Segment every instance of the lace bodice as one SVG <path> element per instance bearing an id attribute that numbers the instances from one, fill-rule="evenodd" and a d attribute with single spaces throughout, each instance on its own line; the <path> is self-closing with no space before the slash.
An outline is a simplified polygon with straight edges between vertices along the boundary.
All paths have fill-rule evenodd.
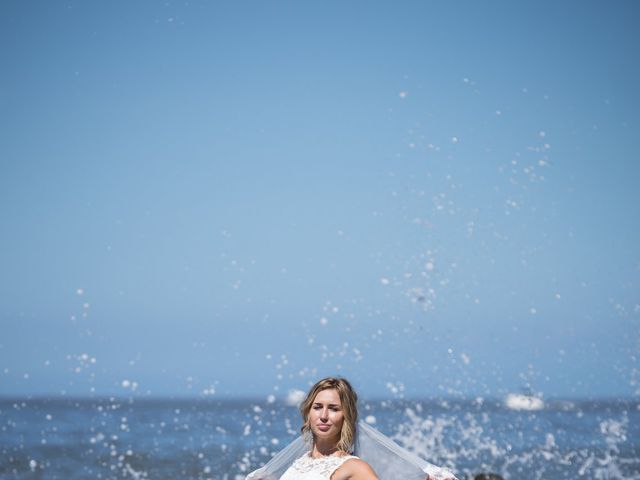
<path id="1" fill-rule="evenodd" d="M 332 474 L 345 462 L 350 459 L 358 457 L 349 455 L 343 456 L 332 455 L 318 458 L 313 458 L 309 453 L 307 453 L 296 460 L 279 480 L 329 480 Z"/>

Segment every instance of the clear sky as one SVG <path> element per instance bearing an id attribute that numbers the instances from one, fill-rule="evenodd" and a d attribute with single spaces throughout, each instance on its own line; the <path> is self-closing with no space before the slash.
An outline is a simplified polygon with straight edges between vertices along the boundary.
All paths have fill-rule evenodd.
<path id="1" fill-rule="evenodd" d="M 0 395 L 283 395 L 329 373 L 348 376 L 365 396 L 501 396 L 529 385 L 546 397 L 625 396 L 640 394 L 640 164 L 639 159 L 640 7 L 636 1 L 341 2 L 82 1 L 3 1 L 0 10 Z"/>

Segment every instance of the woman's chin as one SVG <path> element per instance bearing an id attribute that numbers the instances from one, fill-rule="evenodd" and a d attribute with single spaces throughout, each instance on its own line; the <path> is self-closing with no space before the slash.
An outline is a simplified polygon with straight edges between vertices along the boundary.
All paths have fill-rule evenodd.
<path id="1" fill-rule="evenodd" d="M 315 438 L 317 439 L 328 440 L 333 439 L 337 442 L 339 438 L 339 433 L 340 432 L 336 433 L 333 428 L 326 431 L 316 429 L 312 430 Z"/>

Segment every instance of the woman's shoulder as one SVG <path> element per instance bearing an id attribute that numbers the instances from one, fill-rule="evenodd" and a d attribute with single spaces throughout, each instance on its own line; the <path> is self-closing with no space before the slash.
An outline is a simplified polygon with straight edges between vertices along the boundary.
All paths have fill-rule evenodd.
<path id="1" fill-rule="evenodd" d="M 348 456 L 332 478 L 332 480 L 377 480 L 377 477 L 374 471 L 366 461 L 354 456 Z"/>

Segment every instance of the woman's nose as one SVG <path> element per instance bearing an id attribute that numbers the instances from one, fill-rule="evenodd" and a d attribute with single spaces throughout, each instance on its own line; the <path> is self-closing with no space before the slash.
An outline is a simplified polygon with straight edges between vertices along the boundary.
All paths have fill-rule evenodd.
<path id="1" fill-rule="evenodd" d="M 328 409 L 322 409 L 321 414 L 321 419 L 324 420 L 328 419 Z"/>

